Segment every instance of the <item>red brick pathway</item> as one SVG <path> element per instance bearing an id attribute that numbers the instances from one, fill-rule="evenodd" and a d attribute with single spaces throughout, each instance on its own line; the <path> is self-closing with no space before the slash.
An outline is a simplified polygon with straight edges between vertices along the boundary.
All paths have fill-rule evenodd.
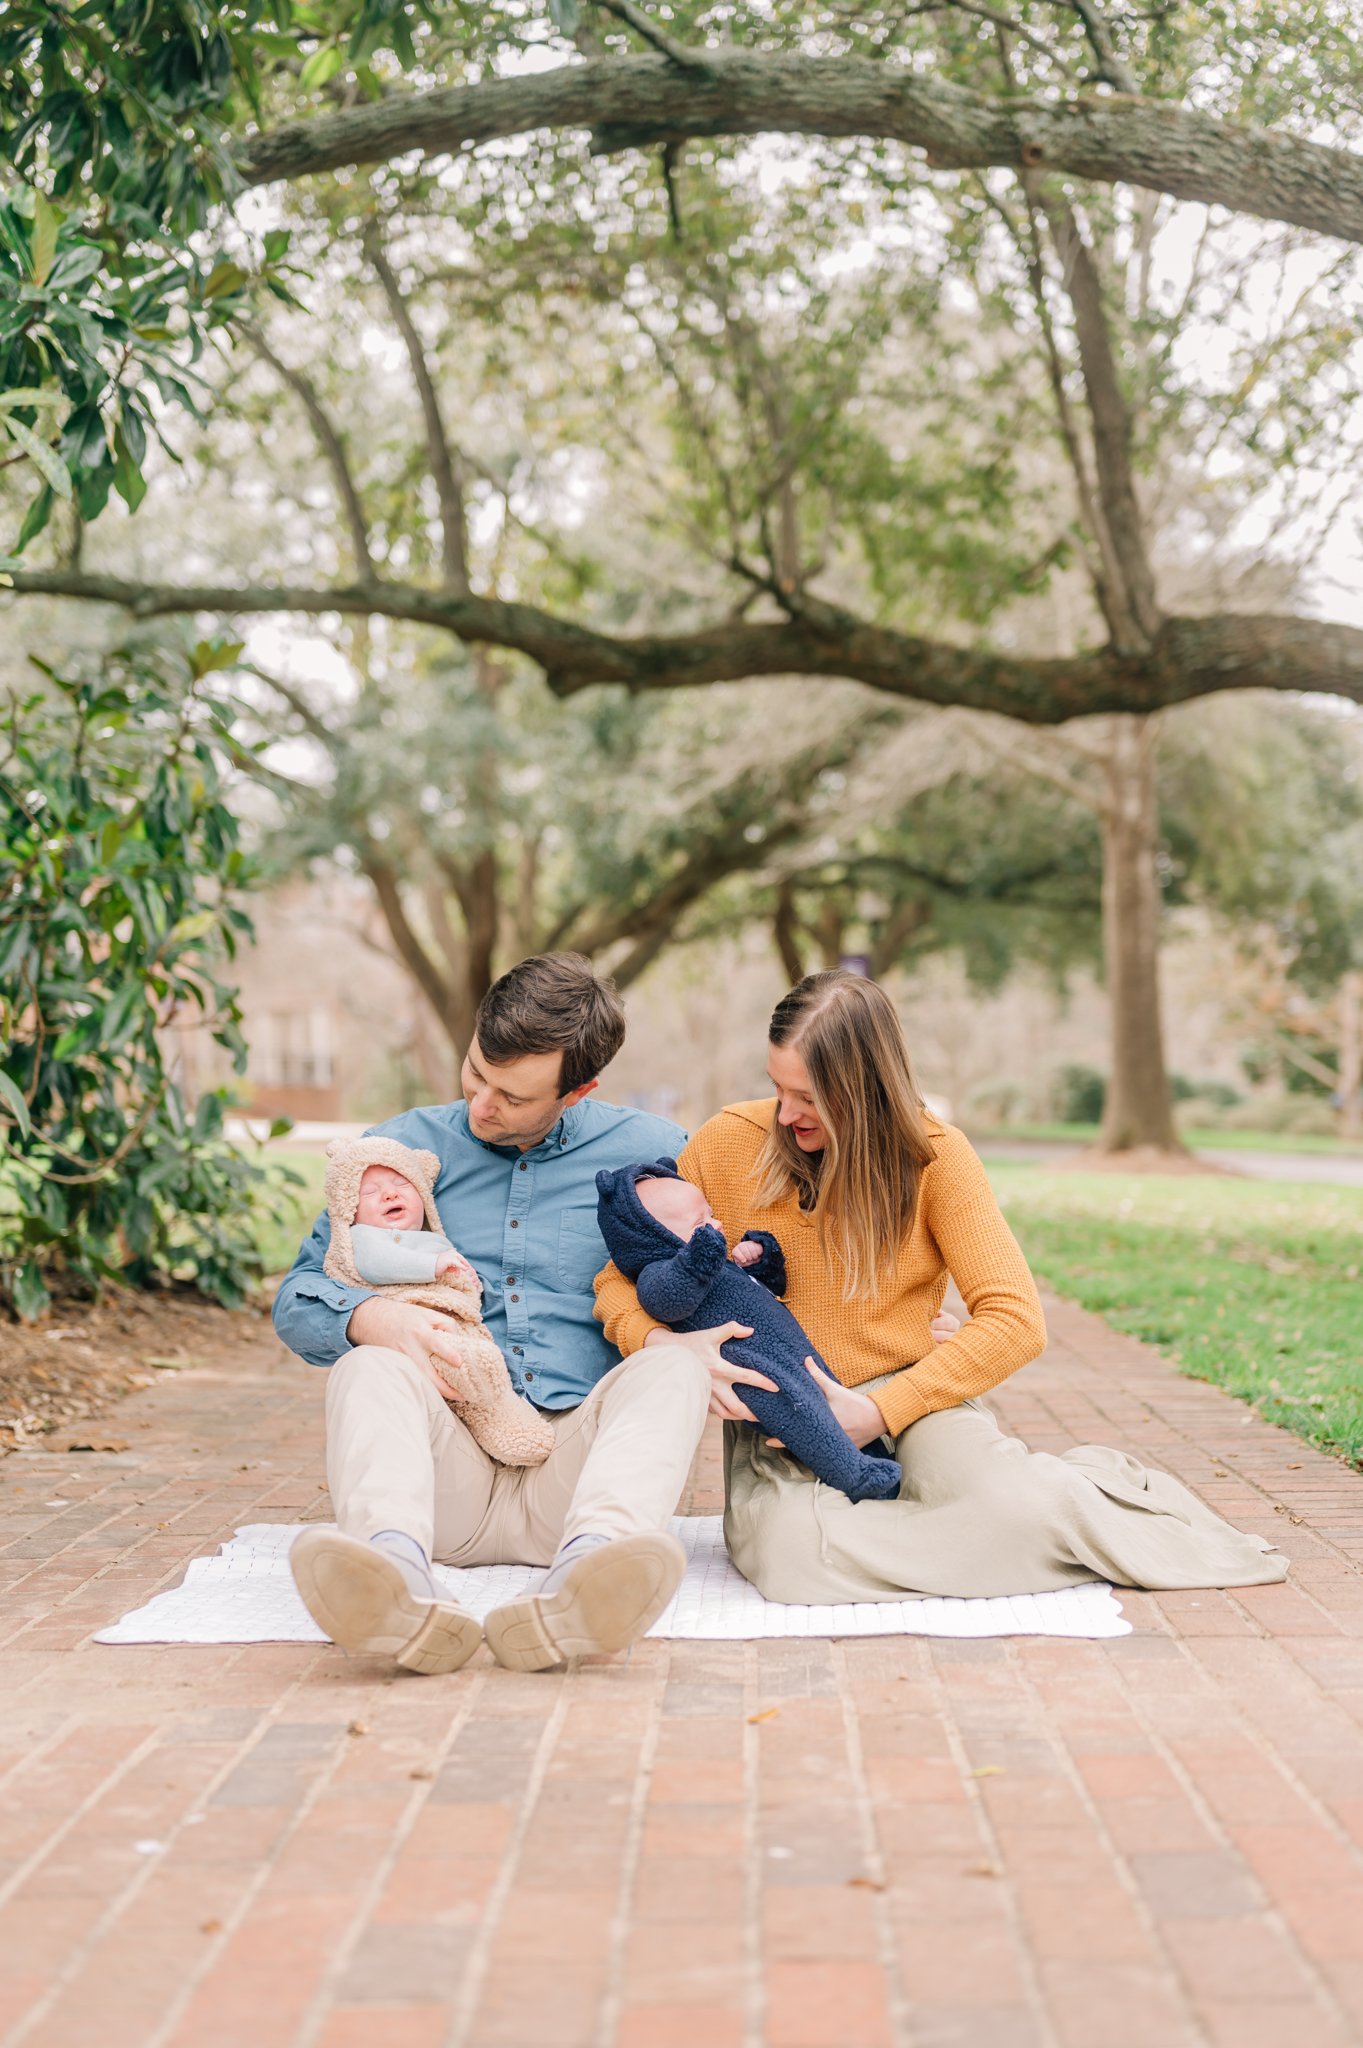
<path id="1" fill-rule="evenodd" d="M 1137 1634 L 1119 1641 L 646 1643 L 627 1661 L 532 1677 L 503 1674 L 485 1655 L 450 1679 L 403 1678 L 329 1648 L 99 1648 L 88 1637 L 248 1520 L 326 1516 L 319 1457 L 319 1377 L 263 1339 L 253 1372 L 184 1371 L 116 1411 L 126 1454 L 21 1453 L 1 1478 L 0 2040 L 36 2048 L 666 2048 L 1329 2048 L 1363 2036 L 1363 1481 L 1076 1310 L 1051 1303 L 1052 1349 L 998 1398 L 1003 1418 L 1039 1449 L 1096 1437 L 1161 1461 L 1243 1525 L 1273 1530 L 1295 1563 L 1286 1587 L 1124 1599 Z M 717 1506 L 715 1445 L 704 1447 L 687 1505 Z"/>

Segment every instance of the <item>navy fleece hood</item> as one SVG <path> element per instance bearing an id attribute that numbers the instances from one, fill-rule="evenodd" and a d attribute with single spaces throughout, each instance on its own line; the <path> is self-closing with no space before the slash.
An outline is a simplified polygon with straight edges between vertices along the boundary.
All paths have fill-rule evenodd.
<path id="1" fill-rule="evenodd" d="M 599 1224 L 615 1262 L 625 1277 L 634 1281 L 648 1264 L 673 1253 L 684 1241 L 648 1212 L 637 1194 L 636 1181 L 646 1178 L 682 1179 L 675 1159 L 661 1158 L 650 1164 L 636 1164 L 613 1170 L 603 1170 L 596 1173 Z"/>

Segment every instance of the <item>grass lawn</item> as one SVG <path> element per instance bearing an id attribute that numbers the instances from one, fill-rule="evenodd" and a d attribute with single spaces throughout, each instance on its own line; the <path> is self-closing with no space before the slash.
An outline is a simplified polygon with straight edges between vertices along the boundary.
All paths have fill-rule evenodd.
<path id="1" fill-rule="evenodd" d="M 1265 1417 L 1358 1464 L 1363 1458 L 1363 1189 L 1204 1177 L 1089 1174 L 988 1158 L 987 1140 L 982 1148 L 999 1199 L 1038 1277 L 1116 1327 L 1154 1345 L 1186 1372 L 1252 1401 Z"/>
<path id="2" fill-rule="evenodd" d="M 1363 1145 L 1324 1135 L 1192 1127 L 1182 1133 L 1185 1144 L 1195 1150 L 1228 1150 L 1273 1152 L 1291 1155 L 1356 1156 L 1363 1152 Z M 1100 1133 L 1097 1123 L 1025 1122 L 973 1135 L 978 1149 L 987 1150 L 991 1138 L 1004 1141 L 1069 1143 L 1079 1147 L 1093 1143 Z"/>

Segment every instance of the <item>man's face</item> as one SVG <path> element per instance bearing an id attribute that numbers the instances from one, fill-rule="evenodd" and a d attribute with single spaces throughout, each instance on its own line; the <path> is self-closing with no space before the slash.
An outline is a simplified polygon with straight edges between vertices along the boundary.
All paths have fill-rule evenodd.
<path id="1" fill-rule="evenodd" d="M 595 1080 L 565 1095 L 559 1094 L 563 1056 L 558 1050 L 525 1055 L 501 1065 L 492 1063 L 483 1054 L 475 1036 L 460 1071 L 472 1134 L 485 1142 L 530 1150 L 548 1134 L 564 1111 L 596 1087 Z"/>
<path id="2" fill-rule="evenodd" d="M 663 1177 L 653 1177 L 636 1182 L 637 1195 L 648 1213 L 679 1238 L 687 1240 L 703 1225 L 714 1221 L 714 1212 L 700 1189 L 690 1182 Z"/>
<path id="3" fill-rule="evenodd" d="M 364 1170 L 354 1221 L 358 1224 L 400 1230 L 415 1230 L 423 1228 L 426 1220 L 422 1198 L 412 1182 L 390 1167 L 374 1164 Z"/>

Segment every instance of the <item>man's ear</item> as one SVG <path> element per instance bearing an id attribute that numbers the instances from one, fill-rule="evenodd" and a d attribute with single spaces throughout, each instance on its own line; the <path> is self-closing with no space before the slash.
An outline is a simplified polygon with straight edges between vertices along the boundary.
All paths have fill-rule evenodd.
<path id="1" fill-rule="evenodd" d="M 569 1092 L 564 1099 L 567 1106 L 573 1106 L 597 1088 L 599 1083 L 596 1077 Z"/>

